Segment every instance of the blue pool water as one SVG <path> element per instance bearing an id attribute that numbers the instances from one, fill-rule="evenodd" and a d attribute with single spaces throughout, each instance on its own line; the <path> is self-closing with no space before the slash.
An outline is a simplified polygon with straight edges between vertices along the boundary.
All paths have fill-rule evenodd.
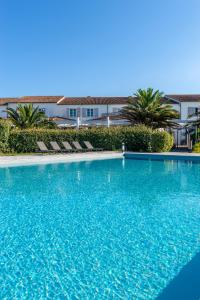
<path id="1" fill-rule="evenodd" d="M 155 299 L 158 295 L 199 250 L 200 242 L 200 164 L 195 164 L 172 161 L 165 162 L 157 161 L 127 160 L 114 159 L 107 160 L 64 164 L 6 168 L 0 170 L 0 299 Z"/>

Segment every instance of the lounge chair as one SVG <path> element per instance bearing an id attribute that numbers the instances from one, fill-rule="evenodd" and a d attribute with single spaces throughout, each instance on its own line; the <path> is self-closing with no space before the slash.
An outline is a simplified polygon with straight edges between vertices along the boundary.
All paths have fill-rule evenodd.
<path id="1" fill-rule="evenodd" d="M 56 141 L 51 141 L 50 143 L 52 148 L 53 148 L 54 151 L 58 152 L 62 152 L 62 150 Z"/>
<path id="2" fill-rule="evenodd" d="M 42 152 L 44 153 L 53 152 L 53 150 L 49 150 L 44 143 L 45 142 L 39 141 L 36 142 L 38 147 L 41 153 Z"/>
<path id="3" fill-rule="evenodd" d="M 77 152 L 77 150 L 72 148 L 72 146 L 68 143 L 70 142 L 65 141 L 63 142 L 62 143 L 63 146 L 67 152 Z"/>
<path id="4" fill-rule="evenodd" d="M 88 141 L 83 141 L 84 144 L 89 151 L 103 151 L 103 148 L 94 148 L 90 142 Z"/>
<path id="5" fill-rule="evenodd" d="M 77 141 L 73 141 L 72 143 L 76 150 L 82 152 L 89 151 L 87 149 L 83 149 L 79 142 Z"/>

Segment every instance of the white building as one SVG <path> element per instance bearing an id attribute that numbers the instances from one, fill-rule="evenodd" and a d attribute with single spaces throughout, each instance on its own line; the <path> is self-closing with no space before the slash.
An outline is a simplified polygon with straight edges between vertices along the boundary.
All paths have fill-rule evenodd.
<path id="1" fill-rule="evenodd" d="M 53 117 L 57 115 L 57 109 L 58 107 L 57 102 L 61 99 L 65 97 L 63 96 L 23 96 L 25 97 L 13 98 L 0 98 L 0 117 L 5 117 L 8 115 L 5 113 L 5 109 L 10 108 L 16 109 L 19 104 L 27 104 L 32 103 L 34 107 L 38 107 L 45 112 L 48 117 Z"/>
<path id="2" fill-rule="evenodd" d="M 173 104 L 174 108 L 178 110 L 180 114 L 180 121 L 184 123 L 188 121 L 189 117 L 193 114 L 194 114 L 200 110 L 200 95 L 196 94 L 197 95 L 193 94 L 190 95 L 188 94 L 185 95 L 167 95 L 166 94 L 165 99 L 170 99 L 170 100 L 175 103 Z"/>
<path id="3" fill-rule="evenodd" d="M 166 95 L 164 99 L 171 100 L 173 104 L 172 105 L 179 113 L 180 114 L 180 118 L 178 121 L 179 125 L 180 123 L 180 127 L 179 129 L 174 131 L 175 143 L 177 145 L 187 145 L 187 147 L 190 143 L 188 133 L 185 127 L 185 126 L 188 122 L 189 121 L 194 120 L 198 117 L 194 115 L 197 115 L 200 111 L 200 95 L 198 94 L 188 94 L 182 95 L 184 94 L 181 94 L 177 95 Z M 193 115 L 193 117 L 190 116 Z"/>
<path id="4" fill-rule="evenodd" d="M 60 123 L 65 124 L 76 124 L 78 118 L 81 124 L 91 124 L 98 125 L 107 124 L 107 117 L 109 116 L 110 120 L 110 124 L 122 124 L 127 122 L 117 119 L 116 116 L 123 106 L 127 105 L 128 97 L 75 97 L 53 96 L 23 96 L 25 97 L 11 98 L 0 98 L 0 118 L 6 118 L 7 116 L 6 109 L 10 107 L 15 108 L 20 104 L 32 103 L 35 107 L 38 106 L 42 110 L 43 110 L 48 117 L 54 118 L 58 121 L 60 117 Z M 190 115 L 200 110 L 200 95 L 166 95 L 162 98 L 163 103 L 170 103 L 180 114 L 179 124 L 183 124 L 187 122 Z M 180 140 L 184 140 L 185 133 L 183 129 L 182 133 L 183 137 L 178 136 Z"/>
<path id="5" fill-rule="evenodd" d="M 81 123 L 82 124 L 90 122 L 97 123 L 103 123 L 103 118 L 109 115 L 111 118 L 119 112 L 123 106 L 127 104 L 128 97 L 75 97 L 53 96 L 24 96 L 26 97 L 12 98 L 0 98 L 0 118 L 7 118 L 6 109 L 11 108 L 17 109 L 15 108 L 20 104 L 25 104 L 32 103 L 34 107 L 38 106 L 48 117 L 55 118 L 63 118 L 62 123 L 70 123 L 70 120 L 76 122 L 77 118 L 79 118 Z M 120 123 L 119 119 L 117 122 Z"/>

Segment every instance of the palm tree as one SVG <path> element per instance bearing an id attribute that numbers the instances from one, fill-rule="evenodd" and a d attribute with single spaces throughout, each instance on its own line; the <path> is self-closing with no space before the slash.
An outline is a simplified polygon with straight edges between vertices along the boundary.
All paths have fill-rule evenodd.
<path id="1" fill-rule="evenodd" d="M 6 111 L 8 115 L 8 117 L 14 126 L 19 128 L 21 129 L 25 129 L 29 128 L 38 127 L 55 128 L 56 124 L 53 122 L 49 121 L 47 117 L 44 112 L 40 111 L 39 107 L 34 108 L 32 104 L 22 105 L 21 104 L 17 106 L 16 110 L 12 108 L 8 108 Z"/>
<path id="2" fill-rule="evenodd" d="M 179 113 L 175 110 L 173 108 L 170 104 L 165 104 L 161 103 L 161 99 L 163 95 L 159 90 L 154 91 L 151 87 L 146 90 L 139 89 L 136 93 L 134 97 L 130 97 L 128 105 L 123 108 L 121 112 L 121 116 L 132 124 L 143 124 L 150 127 L 154 128 L 172 128 L 177 126 L 177 124 L 174 120 L 179 118 Z"/>

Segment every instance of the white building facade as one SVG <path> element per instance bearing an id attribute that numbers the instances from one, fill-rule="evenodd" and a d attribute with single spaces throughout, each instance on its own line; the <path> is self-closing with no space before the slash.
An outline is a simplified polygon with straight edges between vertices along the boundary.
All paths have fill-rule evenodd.
<path id="1" fill-rule="evenodd" d="M 127 123 L 123 120 L 120 120 L 115 118 L 119 111 L 127 104 L 129 97 L 75 97 L 53 96 L 23 96 L 25 97 L 13 98 L 0 98 L 0 118 L 7 118 L 6 108 L 11 108 L 16 109 L 19 104 L 25 104 L 32 103 L 34 107 L 39 107 L 49 118 L 59 118 L 61 119 L 60 123 L 65 124 L 69 124 L 76 123 L 77 119 L 79 119 L 81 124 L 88 124 L 90 123 L 96 125 L 105 123 L 109 115 L 111 124 L 120 124 Z M 200 95 L 165 95 L 162 100 L 163 103 L 170 103 L 180 114 L 180 119 L 178 120 L 180 124 L 184 124 L 189 120 L 191 115 L 197 113 L 200 109 Z"/>

